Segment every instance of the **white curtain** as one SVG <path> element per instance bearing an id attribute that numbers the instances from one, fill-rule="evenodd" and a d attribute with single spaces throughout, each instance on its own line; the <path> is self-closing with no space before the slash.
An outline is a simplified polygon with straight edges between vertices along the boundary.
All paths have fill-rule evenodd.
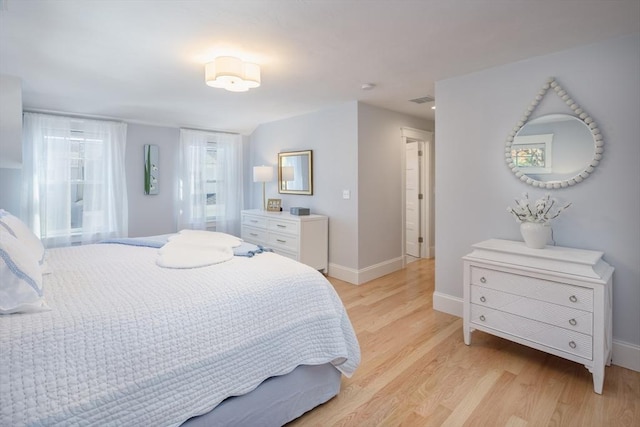
<path id="1" fill-rule="evenodd" d="M 200 131 L 180 129 L 180 156 L 179 163 L 180 167 L 179 176 L 179 199 L 178 230 L 187 229 L 205 229 L 207 220 L 206 209 L 206 153 L 208 141 L 208 133 Z"/>
<path id="2" fill-rule="evenodd" d="M 179 196 L 178 229 L 203 229 L 210 228 L 211 221 L 216 231 L 239 235 L 240 229 L 240 212 L 242 208 L 243 194 L 242 157 L 241 135 L 184 129 L 180 130 L 180 171 Z M 208 223 L 206 207 L 206 152 L 211 143 L 215 146 L 217 154 L 216 182 L 217 186 L 216 197 L 216 217 Z"/>
<path id="3" fill-rule="evenodd" d="M 34 113 L 25 113 L 23 119 L 23 196 L 22 216 L 47 247 L 68 245 L 74 242 L 88 243 L 111 237 L 123 237 L 128 235 L 128 216 L 125 165 L 126 123 L 83 119 Z M 72 146 L 80 141 L 83 147 L 82 167 L 74 170 L 82 170 L 82 176 L 71 176 L 73 168 Z M 81 229 L 72 226 L 72 220 L 75 215 L 81 216 Z M 84 180 L 80 190 L 76 190 L 72 180 L 79 178 Z"/>
<path id="4" fill-rule="evenodd" d="M 217 175 L 216 179 L 218 183 L 217 203 L 220 207 L 216 221 L 216 230 L 218 231 L 240 236 L 240 225 L 241 217 L 240 212 L 243 207 L 243 164 L 241 135 L 217 133 L 217 158 L 218 162 Z"/>

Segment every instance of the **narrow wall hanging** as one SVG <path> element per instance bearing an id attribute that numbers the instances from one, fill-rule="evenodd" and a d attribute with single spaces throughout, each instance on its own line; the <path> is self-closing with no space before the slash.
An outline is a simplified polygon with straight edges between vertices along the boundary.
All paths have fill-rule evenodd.
<path id="1" fill-rule="evenodd" d="M 158 187 L 158 177 L 159 173 L 158 168 L 158 164 L 159 150 L 157 145 L 145 144 L 144 147 L 144 157 L 145 161 L 144 172 L 144 191 L 145 195 L 157 195 L 159 190 Z"/>

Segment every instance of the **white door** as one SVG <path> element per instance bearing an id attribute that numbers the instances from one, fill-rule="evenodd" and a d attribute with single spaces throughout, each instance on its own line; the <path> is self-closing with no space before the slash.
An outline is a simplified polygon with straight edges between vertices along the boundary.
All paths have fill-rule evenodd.
<path id="1" fill-rule="evenodd" d="M 420 197 L 420 158 L 419 153 L 420 149 L 420 145 L 418 141 L 406 142 L 405 184 L 405 200 L 406 204 L 405 209 L 405 254 L 418 258 L 420 258 L 420 227 L 421 221 L 420 208 L 421 204 Z"/>

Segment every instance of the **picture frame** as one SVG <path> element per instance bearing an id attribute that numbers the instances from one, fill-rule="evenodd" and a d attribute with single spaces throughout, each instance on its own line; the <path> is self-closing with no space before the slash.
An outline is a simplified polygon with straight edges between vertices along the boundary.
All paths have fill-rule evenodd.
<path id="1" fill-rule="evenodd" d="M 159 169 L 158 171 L 159 150 L 158 146 L 154 144 L 144 144 L 144 195 L 157 195 L 159 192 L 158 183 Z"/>
<path id="2" fill-rule="evenodd" d="M 279 212 L 282 210 L 281 207 L 281 199 L 268 199 L 267 204 L 267 211 L 272 212 Z"/>

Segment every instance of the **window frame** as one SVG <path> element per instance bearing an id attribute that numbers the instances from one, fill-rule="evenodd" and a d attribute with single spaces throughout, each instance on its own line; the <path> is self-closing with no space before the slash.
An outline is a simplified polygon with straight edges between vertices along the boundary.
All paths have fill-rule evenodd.
<path id="1" fill-rule="evenodd" d="M 526 174 L 552 174 L 552 150 L 553 134 L 539 134 L 537 135 L 516 136 L 511 145 L 511 156 L 516 167 Z M 544 166 L 529 166 L 521 164 L 517 161 L 522 157 L 517 156 L 518 149 L 522 149 L 524 148 L 539 149 L 543 152 L 544 158 Z"/>

